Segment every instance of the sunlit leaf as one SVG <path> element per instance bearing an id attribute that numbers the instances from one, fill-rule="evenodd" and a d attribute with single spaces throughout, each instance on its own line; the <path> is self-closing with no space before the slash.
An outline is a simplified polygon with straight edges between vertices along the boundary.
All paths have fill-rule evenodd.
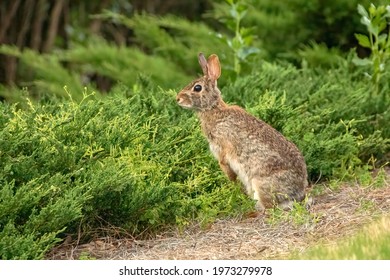
<path id="1" fill-rule="evenodd" d="M 351 61 L 356 65 L 359 66 L 368 66 L 373 64 L 374 63 L 370 60 L 366 58 L 363 59 L 356 57 Z"/>
<path id="2" fill-rule="evenodd" d="M 369 14 L 372 16 L 375 16 L 377 14 L 377 10 L 375 5 L 371 3 L 371 4 L 368 10 L 369 10 Z"/>
<path id="3" fill-rule="evenodd" d="M 387 41 L 388 35 L 386 34 L 382 34 L 378 36 L 378 44 L 383 45 L 385 45 Z"/>
<path id="4" fill-rule="evenodd" d="M 368 36 L 361 34 L 355 34 L 355 38 L 358 40 L 359 44 L 363 47 L 370 48 L 371 46 L 371 44 L 369 40 Z"/>
<path id="5" fill-rule="evenodd" d="M 368 17 L 369 15 L 368 14 L 364 7 L 360 4 L 358 4 L 358 8 L 357 9 L 359 14 L 363 17 L 369 18 Z"/>
<path id="6" fill-rule="evenodd" d="M 245 60 L 249 55 L 255 54 L 260 52 L 260 50 L 258 48 L 254 47 L 244 47 L 243 49 L 242 47 L 238 53 L 238 55 L 241 60 Z"/>

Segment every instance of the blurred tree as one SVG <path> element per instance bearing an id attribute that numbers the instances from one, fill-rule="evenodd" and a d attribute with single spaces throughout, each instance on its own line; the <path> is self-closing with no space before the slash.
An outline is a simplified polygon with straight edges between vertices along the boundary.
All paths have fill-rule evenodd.
<path id="1" fill-rule="evenodd" d="M 200 20 L 201 16 L 206 10 L 211 8 L 211 0 L 200 0 L 196 1 L 190 0 L 133 0 L 131 2 L 135 11 L 145 11 L 149 13 L 156 14 L 165 14 L 170 13 L 181 16 L 185 17 L 191 20 Z"/>
<path id="2" fill-rule="evenodd" d="M 22 1 L 18 0 L 12 1 L 7 1 L 2 1 L 0 5 L 0 44 L 8 44 L 15 45 L 21 49 L 28 47 L 41 51 L 47 51 L 52 48 L 57 34 L 59 33 L 66 37 L 64 30 L 65 22 L 67 19 L 64 13 L 68 0 L 51 1 L 41 0 L 36 1 L 32 0 Z M 16 80 L 17 59 L 13 57 L 1 56 L 1 63 L 0 82 L 8 84 L 12 84 Z"/>
<path id="3" fill-rule="evenodd" d="M 129 15 L 131 13 L 144 11 L 156 14 L 162 14 L 173 13 L 191 19 L 199 19 L 204 10 L 211 7 L 210 0 L 193 1 L 189 0 L 106 0 L 99 1 L 72 0 L 1 0 L 0 5 L 0 45 L 4 44 L 15 45 L 20 49 L 29 48 L 43 53 L 52 51 L 55 47 L 67 49 L 73 40 L 87 39 L 92 34 L 98 34 L 118 44 L 131 44 L 131 30 L 122 26 L 109 22 L 104 21 L 100 18 L 91 16 L 101 13 L 105 9 Z M 18 67 L 18 58 L 0 55 L 0 84 L 11 85 L 17 83 Z M 30 74 L 23 72 L 23 76 Z"/>

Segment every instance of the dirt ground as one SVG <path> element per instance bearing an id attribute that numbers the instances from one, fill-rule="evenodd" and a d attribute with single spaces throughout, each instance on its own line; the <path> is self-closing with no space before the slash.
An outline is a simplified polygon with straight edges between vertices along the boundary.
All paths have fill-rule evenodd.
<path id="1" fill-rule="evenodd" d="M 196 225 L 181 232 L 174 230 L 170 231 L 148 240 L 143 240 L 130 237 L 117 239 L 109 236 L 97 239 L 87 244 L 77 244 L 77 241 L 68 240 L 50 252 L 46 258 L 51 259 L 78 259 L 82 257 L 101 259 L 222 259 L 277 259 L 290 258 L 292 253 L 298 255 L 308 248 L 319 243 L 330 245 L 343 237 L 352 235 L 365 225 L 375 220 L 378 216 L 390 214 L 390 176 L 387 175 L 385 185 L 379 188 L 371 186 L 367 187 L 362 187 L 355 184 L 345 185 L 334 191 L 326 186 L 321 195 L 315 196 L 312 204 L 306 217 L 308 221 L 299 225 L 291 220 L 287 213 L 282 213 L 286 218 L 277 220 L 274 224 L 269 222 L 272 217 L 270 213 L 263 214 L 256 217 L 244 217 L 227 220 L 218 220 L 204 230 Z"/>

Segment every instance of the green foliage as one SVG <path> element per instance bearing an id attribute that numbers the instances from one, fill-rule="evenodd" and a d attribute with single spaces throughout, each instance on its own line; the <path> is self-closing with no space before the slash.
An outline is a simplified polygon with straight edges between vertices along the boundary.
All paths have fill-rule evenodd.
<path id="1" fill-rule="evenodd" d="M 80 230 L 84 239 L 88 238 L 90 233 L 103 226 L 116 226 L 134 234 L 147 231 L 152 233 L 171 224 L 184 226 L 195 220 L 206 224 L 217 217 L 235 215 L 249 210 L 253 203 L 234 185 L 228 184 L 207 151 L 207 146 L 193 117 L 179 119 L 175 117 L 179 108 L 175 103 L 173 93 L 155 89 L 150 92 L 139 85 L 139 93 L 129 93 L 127 87 L 117 88 L 112 97 L 99 101 L 87 94 L 79 104 L 73 101 L 49 104 L 39 104 L 27 103 L 24 110 L 17 109 L 15 105 L 1 104 L 0 133 L 0 184 L 0 257 L 7 259 L 41 259 L 49 249 L 59 242 L 64 234 L 75 234 Z M 152 105 L 152 97 L 160 102 Z"/>
<path id="2" fill-rule="evenodd" d="M 294 202 L 291 211 L 286 211 L 281 209 L 277 207 L 267 211 L 267 223 L 274 225 L 285 222 L 291 222 L 298 226 L 306 225 L 304 226 L 310 226 L 314 225 L 318 222 L 320 217 L 316 214 L 309 211 L 305 204 L 308 202 L 307 197 L 303 202 L 297 203 L 299 202 Z"/>
<path id="3" fill-rule="evenodd" d="M 202 22 L 191 22 L 185 19 L 171 15 L 161 17 L 145 14 L 135 14 L 129 17 L 107 11 L 98 17 L 124 25 L 134 32 L 134 44 L 141 49 L 146 51 L 146 53 L 162 58 L 169 62 L 173 63 L 179 67 L 180 71 L 178 74 L 188 74 L 191 80 L 200 70 L 196 57 L 198 52 L 203 52 L 206 54 L 214 53 L 217 49 L 223 64 L 227 64 L 231 61 L 226 61 L 230 56 L 229 47 L 215 35 L 215 31 Z M 182 85 L 181 81 L 177 81 L 173 86 L 169 85 L 170 88 Z"/>
<path id="4" fill-rule="evenodd" d="M 381 94 L 382 98 L 381 102 L 385 102 L 389 90 L 388 83 L 388 76 L 390 52 L 390 31 L 389 27 L 390 21 L 390 5 L 377 7 L 372 3 L 367 11 L 362 5 L 358 5 L 358 11 L 361 16 L 361 23 L 366 26 L 369 35 L 359 34 L 355 34 L 355 36 L 361 46 L 370 49 L 371 53 L 370 57 L 361 59 L 356 57 L 354 61 L 358 66 L 370 66 L 370 73 L 366 72 L 365 73 L 371 80 L 373 87 L 372 92 L 377 95 Z"/>
<path id="5" fill-rule="evenodd" d="M 297 53 L 301 61 L 301 66 L 304 68 L 318 68 L 316 67 L 333 68 L 338 67 L 343 61 L 343 56 L 341 52 L 338 48 L 332 47 L 334 48 L 329 48 L 323 43 L 319 43 L 312 42 L 307 45 L 305 45 L 298 50 Z"/>
<path id="6" fill-rule="evenodd" d="M 214 3 L 214 16 L 225 25 L 227 29 L 234 34 L 234 37 L 225 36 L 219 33 L 218 36 L 230 47 L 233 52 L 234 61 L 232 67 L 230 62 L 225 69 L 233 68 L 232 69 L 237 77 L 241 75 L 243 64 L 248 64 L 251 55 L 259 53 L 260 49 L 253 44 L 255 37 L 253 28 L 247 28 L 242 26 L 242 21 L 248 13 L 248 4 L 243 0 L 225 0 L 225 3 Z"/>
<path id="7" fill-rule="evenodd" d="M 48 96 L 53 97 L 67 97 L 69 92 L 76 100 L 82 99 L 83 87 L 78 73 L 69 71 L 61 63 L 62 61 L 59 55 L 45 54 L 40 55 L 35 51 L 27 49 L 22 51 L 13 46 L 1 45 L 0 48 L 0 53 L 13 56 L 19 58 L 26 76 L 32 76 L 29 80 L 24 81 L 24 85 L 29 87 L 36 97 L 41 98 Z M 14 101 L 20 99 L 20 93 L 12 90 L 5 90 L 6 93 L 0 94 Z M 66 84 L 68 89 L 68 93 L 63 89 Z"/>
<path id="8" fill-rule="evenodd" d="M 92 74 L 96 73 L 100 75 L 108 78 L 115 82 L 119 82 L 130 87 L 135 84 L 139 75 L 146 75 L 160 85 L 167 88 L 175 87 L 183 83 L 189 79 L 179 67 L 168 60 L 156 55 L 148 55 L 136 48 L 130 48 L 122 46 L 116 46 L 98 38 L 94 38 L 84 45 L 79 45 L 63 53 L 63 60 L 72 64 L 75 69 L 84 75 Z M 165 75 L 161 75 L 161 71 L 164 71 Z"/>
<path id="9" fill-rule="evenodd" d="M 81 252 L 79 258 L 79 260 L 96 260 L 96 257 L 91 256 L 89 252 Z"/>
<path id="10" fill-rule="evenodd" d="M 137 14 L 127 17 L 107 11 L 99 17 L 128 27 L 134 34 L 134 46 L 130 47 L 116 45 L 101 38 L 91 36 L 86 40 L 75 42 L 67 50 L 58 50 L 54 53 L 41 55 L 27 48 L 22 51 L 16 47 L 4 45 L 0 46 L 0 54 L 5 54 L 19 58 L 24 72 L 19 74 L 23 77 L 22 83 L 29 87 L 30 94 L 39 98 L 66 97 L 70 94 L 74 100 L 80 101 L 83 97 L 84 86 L 86 85 L 98 95 L 97 86 L 93 77 L 97 75 L 106 79 L 112 84 L 120 83 L 132 87 L 136 82 L 139 76 L 147 76 L 160 86 L 164 88 L 178 88 L 185 84 L 200 72 L 195 53 L 202 51 L 208 54 L 218 49 L 223 63 L 229 56 L 229 47 L 216 36 L 214 31 L 202 23 L 192 23 L 185 19 L 170 15 L 160 17 L 144 14 Z M 18 91 L 11 88 L 0 92 L 2 96 L 13 102 L 22 99 Z M 66 84 L 67 92 L 63 89 Z"/>
<path id="11" fill-rule="evenodd" d="M 357 0 L 329 1 L 325 3 L 319 0 L 304 1 L 296 0 L 285 3 L 266 0 L 225 0 L 213 2 L 214 9 L 206 14 L 209 22 L 194 22 L 172 15 L 156 16 L 144 13 L 126 16 L 110 11 L 105 11 L 96 17 L 126 28 L 131 35 L 128 45 L 116 45 L 105 39 L 89 36 L 82 40 L 74 39 L 67 50 L 58 50 L 50 54 L 39 54 L 26 48 L 22 51 L 14 47 L 4 45 L 0 46 L 0 53 L 20 58 L 19 77 L 19 85 L 28 87 L 30 95 L 40 98 L 49 98 L 54 95 L 61 98 L 71 95 L 74 100 L 82 100 L 85 85 L 98 96 L 100 91 L 108 91 L 113 84 L 121 83 L 131 87 L 139 76 L 147 76 L 163 88 L 178 88 L 194 77 L 200 71 L 195 54 L 201 51 L 208 54 L 218 52 L 224 69 L 225 77 L 220 83 L 221 87 L 240 74 L 247 74 L 262 63 L 261 59 L 266 57 L 292 60 L 305 67 L 335 67 L 342 63 L 342 50 L 347 50 L 356 44 L 350 34 L 363 32 L 356 9 Z M 19 101 L 24 93 L 11 87 L 0 89 L 0 95 L 10 101 Z M 375 67 L 373 78 L 379 77 L 376 73 L 380 73 L 384 93 L 387 87 L 382 67 Z M 106 88 L 99 86 L 98 78 L 105 79 L 108 84 Z M 214 18 L 223 24 L 212 28 Z M 384 1 L 373 1 L 379 4 Z M 379 41 L 373 40 L 374 45 Z M 361 3 L 368 4 L 368 0 Z M 385 34 L 381 34 L 382 41 Z M 63 89 L 66 84 L 67 90 Z M 376 63 L 372 65 L 383 65 Z"/>
<path id="12" fill-rule="evenodd" d="M 270 0 L 245 0 L 249 6 L 248 13 L 242 22 L 243 26 L 252 27 L 254 35 L 259 38 L 263 57 L 267 53 L 269 58 L 287 59 L 296 63 L 301 63 L 302 59 L 308 59 L 301 56 L 301 48 L 305 49 L 307 45 L 316 44 L 323 44 L 330 49 L 337 48 L 343 51 L 347 51 L 356 45 L 355 39 L 353 34 L 357 32 L 363 32 L 363 28 L 359 25 L 359 17 L 356 11 L 356 6 L 360 4 L 367 7 L 371 2 L 377 5 L 386 4 L 388 0 L 330 0 L 326 1 L 318 0 L 312 0 L 308 1 L 302 0 L 276 1 Z M 222 13 L 218 10 L 212 12 L 217 14 Z"/>
<path id="13" fill-rule="evenodd" d="M 41 55 L 31 50 L 19 51 L 16 47 L 4 46 L 0 46 L 0 53 L 16 56 L 21 59 L 21 63 L 27 68 L 34 70 L 34 75 L 31 82 L 39 91 L 31 89 L 34 94 L 39 94 L 41 98 L 51 98 L 58 97 L 63 98 L 69 95 L 75 100 L 80 101 L 83 97 L 84 88 L 83 84 L 83 80 L 88 83 L 88 87 L 98 95 L 95 84 L 88 82 L 91 76 L 97 74 L 107 78 L 115 82 L 124 84 L 130 87 L 135 83 L 140 75 L 146 75 L 145 69 L 147 69 L 147 75 L 159 84 L 167 88 L 176 87 L 188 81 L 190 77 L 186 76 L 184 71 L 171 62 L 158 56 L 151 55 L 147 55 L 136 48 L 119 47 L 97 38 L 91 38 L 86 45 L 78 45 L 68 50 L 59 51 L 58 53 Z M 69 64 L 72 71 L 67 70 L 61 63 Z M 17 96 L 10 96 L 9 93 L 6 97 L 17 99 Z M 165 75 L 160 75 L 163 68 Z M 64 89 L 65 84 L 67 89 Z"/>

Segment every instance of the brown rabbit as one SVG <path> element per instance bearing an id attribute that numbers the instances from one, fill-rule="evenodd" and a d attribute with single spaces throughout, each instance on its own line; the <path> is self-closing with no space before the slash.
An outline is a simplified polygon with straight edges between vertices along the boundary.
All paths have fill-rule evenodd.
<path id="1" fill-rule="evenodd" d="M 269 125 L 249 114 L 241 107 L 228 105 L 222 100 L 221 93 L 217 86 L 217 80 L 220 76 L 221 70 L 218 56 L 213 54 L 207 60 L 201 52 L 198 57 L 204 76 L 193 81 L 179 92 L 176 99 L 181 107 L 195 110 L 200 120 L 202 129 L 209 142 L 211 152 L 219 162 L 221 168 L 231 181 L 238 177 L 245 187 L 247 194 L 257 200 L 257 209 L 262 210 L 266 208 L 271 208 L 277 205 L 284 209 L 290 209 L 293 201 L 302 201 L 305 196 L 305 190 L 308 185 L 306 165 L 303 157 L 297 147 L 280 133 Z"/>

